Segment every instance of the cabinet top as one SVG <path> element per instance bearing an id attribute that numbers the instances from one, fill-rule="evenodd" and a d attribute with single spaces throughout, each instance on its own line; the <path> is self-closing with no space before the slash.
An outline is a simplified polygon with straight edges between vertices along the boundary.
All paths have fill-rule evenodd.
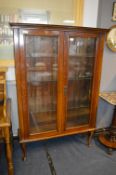
<path id="1" fill-rule="evenodd" d="M 83 31 L 92 30 L 97 32 L 101 32 L 106 33 L 110 30 L 109 29 L 97 28 L 87 27 L 75 26 L 61 25 L 44 24 L 39 24 L 25 23 L 10 23 L 10 26 L 13 28 L 32 28 L 30 29 L 37 28 L 41 28 L 52 29 L 50 28 L 55 29 L 62 30 L 64 31 L 73 29 L 71 30 L 79 30 Z"/>

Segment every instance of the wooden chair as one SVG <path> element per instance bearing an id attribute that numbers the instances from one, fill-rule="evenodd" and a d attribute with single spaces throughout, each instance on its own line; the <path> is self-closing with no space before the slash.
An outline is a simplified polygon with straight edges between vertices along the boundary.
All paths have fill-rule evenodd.
<path id="1" fill-rule="evenodd" d="M 6 69 L 2 69 L 4 68 L 0 69 L 0 139 L 3 139 L 5 141 L 6 147 L 6 155 L 8 167 L 8 175 L 13 175 L 13 165 L 12 156 L 11 139 L 10 129 L 11 127 L 11 122 L 10 118 L 11 112 L 11 100 L 6 98 Z"/>

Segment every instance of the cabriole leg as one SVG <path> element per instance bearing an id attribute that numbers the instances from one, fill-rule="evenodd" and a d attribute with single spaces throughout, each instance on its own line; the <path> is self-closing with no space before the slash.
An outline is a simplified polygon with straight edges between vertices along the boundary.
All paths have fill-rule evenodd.
<path id="1" fill-rule="evenodd" d="M 88 133 L 87 144 L 89 146 L 90 146 L 94 132 L 95 131 L 92 131 Z"/>
<path id="2" fill-rule="evenodd" d="M 22 151 L 22 160 L 25 161 L 26 159 L 26 144 L 24 143 L 20 143 Z"/>

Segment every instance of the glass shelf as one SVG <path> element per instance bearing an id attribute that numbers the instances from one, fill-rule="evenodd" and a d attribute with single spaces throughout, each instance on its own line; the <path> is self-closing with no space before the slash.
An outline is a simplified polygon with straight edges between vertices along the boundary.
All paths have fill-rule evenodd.
<path id="1" fill-rule="evenodd" d="M 92 79 L 92 76 L 87 77 L 85 76 L 81 77 L 76 77 L 73 79 L 68 79 L 69 82 L 72 81 L 84 80 L 88 80 Z"/>
<path id="2" fill-rule="evenodd" d="M 83 57 L 90 58 L 94 58 L 96 56 L 94 55 L 81 54 L 78 54 L 76 55 L 69 55 L 70 58 L 74 58 L 77 57 L 81 59 Z"/>
<path id="3" fill-rule="evenodd" d="M 56 127 L 56 125 L 55 112 L 51 111 L 52 112 L 46 112 L 34 113 L 30 113 L 30 118 L 31 126 L 30 131 L 31 133 L 35 133 L 35 131 L 40 132 L 45 132 L 53 130 L 57 130 L 55 129 Z"/>
<path id="4" fill-rule="evenodd" d="M 72 109 L 76 110 L 84 108 L 89 108 L 89 105 L 83 106 L 85 105 L 81 106 L 81 105 L 77 107 L 71 107 L 67 109 L 72 110 L 74 110 Z"/>
<path id="5" fill-rule="evenodd" d="M 45 72 L 46 65 L 42 66 L 44 67 L 30 67 L 28 68 L 27 66 L 27 71 L 32 72 L 39 72 L 37 73 L 41 72 Z M 53 71 L 53 66 L 52 69 Z M 56 69 L 56 71 L 57 71 L 57 70 Z M 46 70 L 46 72 L 47 72 L 47 71 Z"/>
<path id="6" fill-rule="evenodd" d="M 26 56 L 27 59 L 32 59 L 37 58 L 35 59 L 46 58 L 57 58 L 57 55 L 53 55 L 45 54 L 35 54 L 35 56 L 31 55 L 30 56 Z"/>
<path id="7" fill-rule="evenodd" d="M 28 80 L 28 84 L 31 85 L 35 86 L 46 83 L 57 83 L 57 80 L 47 80 L 43 81 L 31 81 L 29 82 Z"/>
<path id="8" fill-rule="evenodd" d="M 89 115 L 90 111 L 89 107 L 84 107 L 82 108 L 74 108 L 68 109 L 68 111 L 67 118 L 68 116 L 67 124 L 67 128 L 80 126 L 81 125 L 86 125 L 89 121 Z"/>

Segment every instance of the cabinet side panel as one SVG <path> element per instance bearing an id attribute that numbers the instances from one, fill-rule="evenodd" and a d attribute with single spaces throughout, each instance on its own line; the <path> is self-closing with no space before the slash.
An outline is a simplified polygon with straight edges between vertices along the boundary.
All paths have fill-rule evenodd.
<path id="1" fill-rule="evenodd" d="M 95 127 L 96 123 L 96 119 L 98 104 L 99 91 L 100 83 L 101 76 L 102 62 L 103 52 L 104 46 L 105 34 L 100 34 L 98 37 L 97 47 L 96 50 L 97 50 L 96 53 L 96 57 L 94 67 L 94 76 L 92 90 L 92 96 L 91 111 L 90 123 L 90 127 Z"/>
<path id="2" fill-rule="evenodd" d="M 24 139 L 25 135 L 24 126 L 23 119 L 23 115 L 22 102 L 23 98 L 22 100 L 21 87 L 21 77 L 20 73 L 21 71 L 20 62 L 20 58 L 19 43 L 19 29 L 14 29 L 13 33 L 14 35 L 14 52 L 15 62 L 15 66 L 16 82 L 17 91 L 18 103 L 18 108 L 19 124 L 19 132 L 20 140 Z"/>

